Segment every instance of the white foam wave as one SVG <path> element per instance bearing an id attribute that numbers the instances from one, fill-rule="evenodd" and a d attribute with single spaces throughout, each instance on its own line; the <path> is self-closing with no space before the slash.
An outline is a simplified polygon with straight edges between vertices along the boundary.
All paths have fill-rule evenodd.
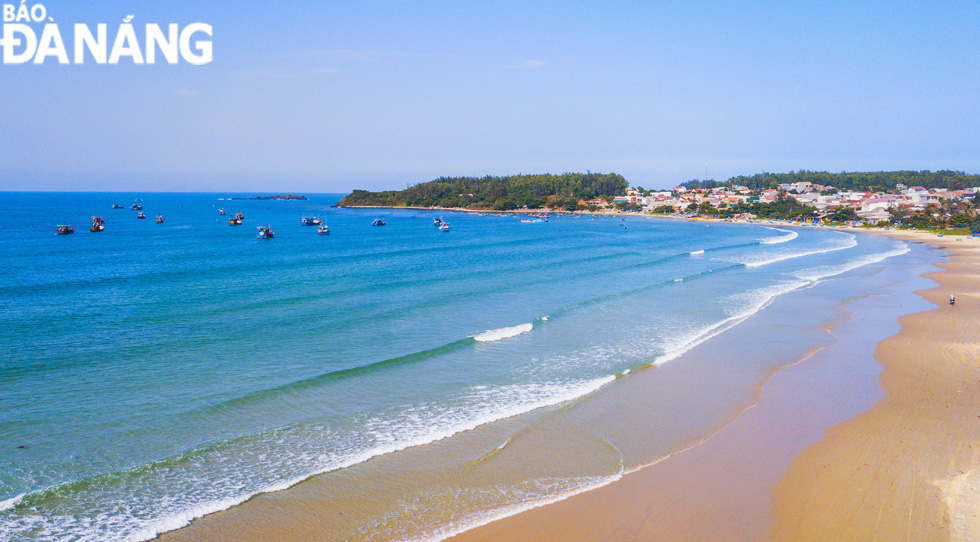
<path id="1" fill-rule="evenodd" d="M 816 281 L 827 277 L 837 275 L 867 265 L 879 262 L 889 258 L 902 255 L 907 253 L 911 250 L 907 244 L 903 242 L 901 246 L 888 252 L 873 254 L 836 266 L 826 266 L 798 271 L 793 275 L 799 278 L 810 281 Z"/>
<path id="2" fill-rule="evenodd" d="M 704 342 L 720 334 L 755 314 L 767 306 L 778 296 L 792 291 L 806 285 L 806 281 L 782 283 L 771 287 L 744 293 L 754 297 L 754 301 L 744 310 L 720 321 L 693 331 L 677 338 L 672 344 L 667 345 L 664 352 L 653 361 L 652 365 L 659 365 L 675 359 Z"/>
<path id="3" fill-rule="evenodd" d="M 692 251 L 688 253 L 691 255 L 697 255 L 704 254 L 705 251 L 703 249 L 702 250 Z"/>
<path id="4" fill-rule="evenodd" d="M 0 502 L 0 511 L 8 510 L 14 507 L 21 502 L 24 497 L 27 493 L 22 493 L 14 497 Z"/>
<path id="5" fill-rule="evenodd" d="M 739 262 L 751 268 L 759 267 L 782 261 L 811 255 L 820 254 L 853 248 L 858 244 L 855 238 L 851 236 L 844 245 L 818 250 L 789 253 L 776 256 L 763 260 L 755 261 Z"/>
<path id="6" fill-rule="evenodd" d="M 478 417 L 460 419 L 447 415 L 440 419 L 426 419 L 426 427 L 432 428 L 427 432 L 403 439 L 389 435 L 378 440 L 388 441 L 387 445 L 375 447 L 300 476 L 264 487 L 260 490 L 201 504 L 157 520 L 125 537 L 125 542 L 142 542 L 153 539 L 164 532 L 181 528 L 200 517 L 233 507 L 259 494 L 285 490 L 313 476 L 345 468 L 368 461 L 372 458 L 439 441 L 486 424 L 527 413 L 537 409 L 557 405 L 592 393 L 615 379 L 614 375 L 575 383 L 570 385 L 548 384 L 537 384 L 485 389 L 474 395 L 488 405 L 507 404 L 503 409 L 488 408 Z"/>
<path id="7" fill-rule="evenodd" d="M 472 337 L 477 341 L 482 342 L 493 342 L 517 336 L 531 331 L 533 328 L 533 323 L 527 323 L 516 326 L 490 330 L 478 334 Z"/>
<path id="8" fill-rule="evenodd" d="M 786 230 L 777 228 L 765 228 L 767 229 L 782 232 L 787 234 L 779 236 L 766 238 L 761 240 L 759 244 L 778 244 L 787 242 L 792 240 L 798 237 L 798 233 L 794 231 L 790 230 Z"/>
<path id="9" fill-rule="evenodd" d="M 426 536 L 411 539 L 412 542 L 439 542 L 470 530 L 537 508 L 565 500 L 576 495 L 597 489 L 622 479 L 624 473 L 622 468 L 618 473 L 607 477 L 593 478 L 587 483 L 582 485 L 546 498 L 530 502 L 514 504 L 493 510 L 479 512 L 471 515 L 456 524 L 444 527 Z"/>

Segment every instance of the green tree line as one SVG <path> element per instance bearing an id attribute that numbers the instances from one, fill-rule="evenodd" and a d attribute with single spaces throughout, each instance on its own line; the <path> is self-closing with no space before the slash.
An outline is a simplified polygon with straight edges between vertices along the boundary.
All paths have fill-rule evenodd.
<path id="1" fill-rule="evenodd" d="M 524 208 L 563 208 L 572 210 L 578 207 L 578 201 L 604 197 L 609 198 L 624 194 L 629 185 L 622 175 L 587 172 L 574 173 L 476 177 L 443 177 L 427 182 L 417 184 L 404 190 L 373 192 L 362 190 L 355 190 L 339 202 L 337 206 L 426 207 L 444 207 L 495 210 L 508 210 Z"/>

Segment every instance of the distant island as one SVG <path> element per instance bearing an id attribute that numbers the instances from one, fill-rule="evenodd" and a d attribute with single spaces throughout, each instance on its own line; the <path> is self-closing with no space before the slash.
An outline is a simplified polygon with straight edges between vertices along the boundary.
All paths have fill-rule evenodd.
<path id="1" fill-rule="evenodd" d="M 337 203 L 337 207 L 440 207 L 503 211 L 526 208 L 531 209 L 544 208 L 573 210 L 579 207 L 579 202 L 600 199 L 611 201 L 616 196 L 625 194 L 629 184 L 621 174 L 586 173 L 575 173 L 471 177 L 443 177 L 427 182 L 417 184 L 404 190 L 373 192 L 362 190 L 355 190 Z"/>
<path id="2" fill-rule="evenodd" d="M 309 199 L 305 196 L 301 195 L 284 194 L 286 195 L 264 196 L 251 196 L 244 198 L 238 197 L 228 198 L 232 200 L 269 200 L 292 201 L 304 201 Z"/>

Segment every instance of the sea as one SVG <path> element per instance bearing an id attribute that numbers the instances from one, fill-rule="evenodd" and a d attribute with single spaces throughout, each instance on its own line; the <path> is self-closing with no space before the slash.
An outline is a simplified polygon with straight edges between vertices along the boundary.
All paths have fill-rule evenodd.
<path id="1" fill-rule="evenodd" d="M 768 375 L 832 342 L 832 326 L 852 316 L 846 309 L 848 300 L 902 293 L 939 257 L 924 246 L 849 229 L 791 227 L 778 221 L 738 224 L 645 217 L 552 216 L 547 221 L 440 211 L 334 208 L 341 194 L 309 194 L 306 201 L 244 199 L 264 194 L 142 193 L 0 193 L 0 524 L 0 541 L 142 541 L 270 493 L 316 488 L 345 516 L 323 521 L 320 540 L 437 540 L 487 521 L 597 487 L 706 439 L 751 405 Z M 303 217 L 316 215 L 330 228 L 329 236 L 300 223 Z M 104 217 L 105 231 L 89 232 L 91 216 Z M 258 240 L 257 227 L 269 225 L 276 236 Z M 239 211 L 245 216 L 242 226 L 229 226 L 228 217 Z M 56 236 L 56 225 L 70 223 L 76 233 Z M 147 218 L 137 219 L 132 203 L 141 203 Z"/>

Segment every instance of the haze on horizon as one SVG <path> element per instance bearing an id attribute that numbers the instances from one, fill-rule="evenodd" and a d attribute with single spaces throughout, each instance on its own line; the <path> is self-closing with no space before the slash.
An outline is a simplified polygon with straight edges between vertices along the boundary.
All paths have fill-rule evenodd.
<path id="1" fill-rule="evenodd" d="M 733 175 L 806 169 L 836 171 L 950 169 L 980 173 L 980 9 L 975 2 L 767 2 L 481 2 L 374 0 L 354 3 L 240 2 L 235 6 L 143 1 L 45 2 L 48 12 L 61 24 L 108 22 L 113 30 L 127 14 L 135 14 L 134 24 L 206 22 L 214 27 L 214 61 L 207 65 L 59 65 L 50 58 L 44 65 L 0 65 L 0 190 L 292 191 L 346 192 L 352 189 L 397 189 L 441 176 L 591 171 L 622 173 L 631 184 L 658 189 L 699 177 L 725 180 Z"/>

